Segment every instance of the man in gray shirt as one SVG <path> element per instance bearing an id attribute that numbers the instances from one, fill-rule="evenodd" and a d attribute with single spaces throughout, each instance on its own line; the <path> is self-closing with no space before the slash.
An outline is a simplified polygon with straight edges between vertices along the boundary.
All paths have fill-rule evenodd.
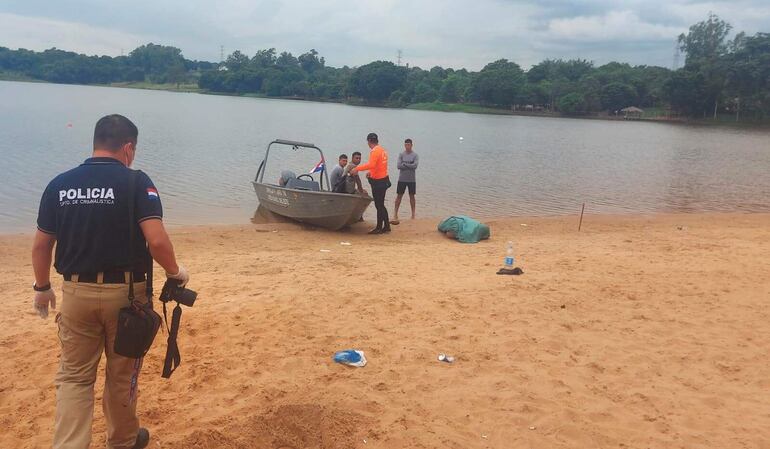
<path id="1" fill-rule="evenodd" d="M 399 224 L 398 213 L 402 198 L 408 188 L 409 194 L 411 210 L 411 218 L 415 219 L 416 200 L 415 202 L 416 188 L 416 171 L 419 159 L 417 154 L 413 150 L 413 144 L 412 139 L 408 138 L 404 142 L 405 151 L 399 154 L 398 158 L 397 167 L 399 171 L 399 177 L 397 187 L 397 196 L 395 202 L 395 209 L 394 218 L 390 224 Z"/>
<path id="2" fill-rule="evenodd" d="M 339 164 L 333 168 L 329 175 L 330 189 L 332 192 L 339 193 L 346 193 L 344 185 L 338 186 L 345 172 L 345 168 L 348 163 L 348 158 L 346 154 L 341 154 L 339 157 Z"/>

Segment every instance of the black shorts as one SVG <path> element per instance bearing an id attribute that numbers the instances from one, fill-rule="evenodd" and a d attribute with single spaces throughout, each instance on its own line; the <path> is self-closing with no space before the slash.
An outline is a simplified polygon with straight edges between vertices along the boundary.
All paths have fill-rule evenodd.
<path id="1" fill-rule="evenodd" d="M 397 184 L 397 194 L 399 195 L 403 195 L 407 189 L 408 188 L 410 196 L 411 195 L 415 195 L 416 193 L 416 182 L 403 182 L 399 181 Z"/>

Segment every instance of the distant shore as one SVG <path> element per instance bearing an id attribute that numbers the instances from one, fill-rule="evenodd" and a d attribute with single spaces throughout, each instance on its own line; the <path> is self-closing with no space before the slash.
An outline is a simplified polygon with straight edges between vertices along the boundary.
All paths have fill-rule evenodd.
<path id="1" fill-rule="evenodd" d="M 578 233 L 576 216 L 545 218 L 516 217 L 488 220 L 493 237 L 477 244 L 460 244 L 437 233 L 435 220 L 404 220 L 387 235 L 369 237 L 365 223 L 345 233 L 316 230 L 288 223 L 173 228 L 170 233 L 180 260 L 191 272 L 190 288 L 200 293 L 194 307 L 184 309 L 179 337 L 182 364 L 170 382 L 159 378 L 167 339 L 160 333 L 140 375 L 139 418 L 153 432 L 151 447 L 208 449 L 266 447 L 348 447 L 405 448 L 536 447 L 562 449 L 581 447 L 764 447 L 770 443 L 769 367 L 766 362 L 770 317 L 766 304 L 770 286 L 770 214 L 708 214 L 586 216 Z M 53 380 L 59 353 L 54 316 L 42 321 L 31 309 L 30 235 L 0 237 L 0 273 L 4 280 L 4 312 L 0 318 L 0 425 L 0 447 L 28 449 L 50 446 L 55 402 Z M 369 362 L 365 368 L 348 368 L 331 362 L 335 350 L 362 349 Z M 514 242 L 516 262 L 525 272 L 521 276 L 496 276 L 509 240 Z M 94 443 L 103 441 L 105 423 L 98 400 L 94 412 Z M 439 352 L 456 357 L 452 364 L 437 361 Z M 95 395 L 100 399 L 104 373 L 100 370 Z M 61 277 L 53 276 L 53 283 L 61 302 Z"/>
<path id="2" fill-rule="evenodd" d="M 770 127 L 770 119 L 755 121 L 751 120 L 737 121 L 727 118 L 721 117 L 716 120 L 712 119 L 700 119 L 659 116 L 632 118 L 599 114 L 583 114 L 569 115 L 557 113 L 526 111 L 518 111 L 475 104 L 434 102 L 430 103 L 415 103 L 400 107 L 381 104 L 375 104 L 354 100 L 341 100 L 297 97 L 291 96 L 268 96 L 264 94 L 215 92 L 199 88 L 197 84 L 188 83 L 174 84 L 162 84 L 146 82 L 122 82 L 106 84 L 86 84 L 82 86 L 92 86 L 152 90 L 185 93 L 194 93 L 210 95 L 305 101 L 321 103 L 334 103 L 347 105 L 391 109 L 402 109 L 438 112 L 457 112 L 477 114 L 520 116 L 543 118 L 560 118 L 615 121 L 632 121 L 711 126 L 740 127 Z M 0 72 L 0 81 L 8 81 L 56 84 L 6 73 Z"/>
<path id="3" fill-rule="evenodd" d="M 743 127 L 770 126 L 770 119 L 762 121 L 735 121 L 731 119 L 727 120 L 721 117 L 717 120 L 709 119 L 697 119 L 678 117 L 668 117 L 664 115 L 635 117 L 625 117 L 621 115 L 616 116 L 605 114 L 582 114 L 570 115 L 558 113 L 514 110 L 504 109 L 472 104 L 464 104 L 436 102 L 432 103 L 418 103 L 407 105 L 404 109 L 444 112 L 459 112 L 479 114 L 504 115 L 546 118 L 560 118 L 632 122 L 651 122 L 698 125 L 731 126 Z"/>

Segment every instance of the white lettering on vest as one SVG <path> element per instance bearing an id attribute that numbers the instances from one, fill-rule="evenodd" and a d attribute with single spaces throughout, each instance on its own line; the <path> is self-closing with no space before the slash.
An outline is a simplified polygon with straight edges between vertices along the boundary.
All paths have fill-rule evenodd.
<path id="1" fill-rule="evenodd" d="M 114 191 L 113 188 L 103 188 L 96 187 L 92 188 L 59 190 L 59 202 L 63 201 L 65 198 L 70 200 L 77 199 L 115 199 Z"/>

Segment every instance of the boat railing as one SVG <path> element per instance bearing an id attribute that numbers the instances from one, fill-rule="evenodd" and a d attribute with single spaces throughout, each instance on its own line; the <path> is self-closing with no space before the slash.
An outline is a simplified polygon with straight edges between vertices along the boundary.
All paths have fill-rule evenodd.
<path id="1" fill-rule="evenodd" d="M 309 143 L 283 139 L 276 139 L 269 143 L 266 150 L 265 155 L 259 166 L 257 173 L 255 177 L 255 182 L 262 183 L 266 169 L 266 165 L 269 155 L 271 146 L 275 144 L 280 145 L 291 146 L 293 150 L 298 150 L 300 148 L 309 148 L 317 150 L 319 152 L 323 166 L 319 176 L 319 184 L 321 191 L 324 191 L 324 178 L 326 182 L 326 191 L 331 191 L 331 187 L 326 168 L 325 158 L 322 150 L 313 143 Z"/>

